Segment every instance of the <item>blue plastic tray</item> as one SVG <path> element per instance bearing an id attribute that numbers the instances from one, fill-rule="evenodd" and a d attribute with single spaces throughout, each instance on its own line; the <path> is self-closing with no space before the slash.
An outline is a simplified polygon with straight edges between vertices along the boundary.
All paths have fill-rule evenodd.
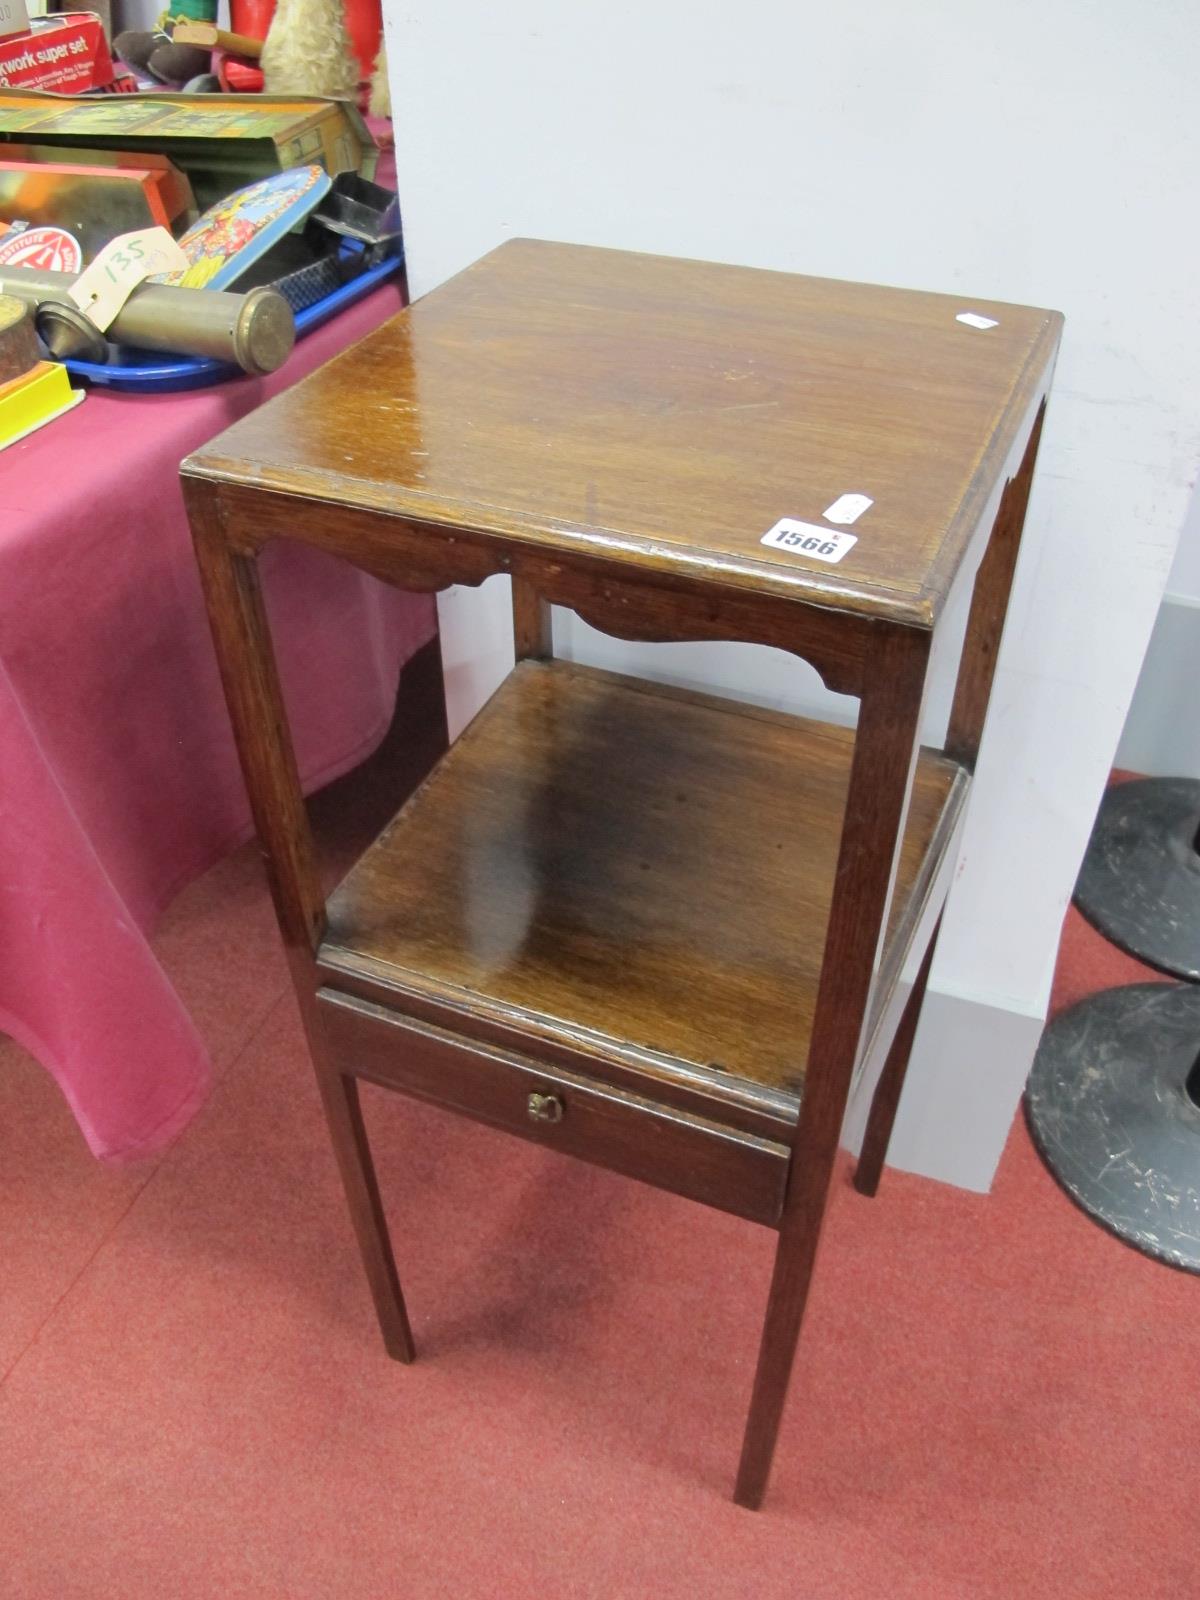
<path id="1" fill-rule="evenodd" d="M 113 347 L 113 361 L 103 364 L 74 360 L 64 362 L 71 373 L 98 385 L 126 392 L 169 392 L 196 389 L 243 375 L 237 366 L 209 358 L 166 355 L 124 347 Z M 299 340 L 400 272 L 404 264 L 403 253 L 391 257 L 346 282 L 319 301 L 295 314 L 296 335 Z"/>

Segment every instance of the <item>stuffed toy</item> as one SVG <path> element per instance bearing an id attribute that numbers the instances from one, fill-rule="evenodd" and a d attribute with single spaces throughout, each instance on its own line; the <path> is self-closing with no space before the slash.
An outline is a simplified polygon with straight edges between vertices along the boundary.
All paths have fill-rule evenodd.
<path id="1" fill-rule="evenodd" d="M 263 47 L 261 61 L 268 95 L 311 95 L 350 101 L 356 100 L 360 67 L 352 52 L 342 0 L 279 0 Z"/>
<path id="2" fill-rule="evenodd" d="M 171 5 L 161 16 L 153 30 L 126 30 L 116 36 L 113 42 L 114 53 L 136 73 L 173 88 L 185 87 L 192 89 L 196 80 L 205 79 L 211 74 L 211 51 L 192 45 L 174 43 L 170 34 L 176 23 L 183 21 L 217 22 L 217 0 L 173 0 Z M 215 78 L 203 87 L 216 88 Z"/>
<path id="3" fill-rule="evenodd" d="M 391 116 L 390 89 L 388 76 L 386 39 L 381 42 L 375 62 L 370 82 L 369 112 L 372 116 L 384 118 Z"/>

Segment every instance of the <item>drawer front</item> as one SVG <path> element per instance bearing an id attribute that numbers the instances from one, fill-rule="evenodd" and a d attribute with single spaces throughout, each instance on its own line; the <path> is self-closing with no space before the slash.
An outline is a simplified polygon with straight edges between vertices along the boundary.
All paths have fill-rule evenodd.
<path id="1" fill-rule="evenodd" d="M 523 1056 L 469 1042 L 342 993 L 323 988 L 317 993 L 318 1009 L 333 1068 L 406 1093 L 610 1169 L 757 1222 L 777 1226 L 781 1213 L 789 1156 L 788 1147 L 689 1114 L 559 1068 L 548 1070 Z"/>

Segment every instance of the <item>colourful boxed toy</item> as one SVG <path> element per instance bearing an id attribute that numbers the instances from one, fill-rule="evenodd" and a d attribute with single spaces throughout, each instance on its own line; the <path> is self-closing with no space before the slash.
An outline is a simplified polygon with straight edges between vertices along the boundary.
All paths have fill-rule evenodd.
<path id="1" fill-rule="evenodd" d="M 83 100 L 48 94 L 0 89 L 0 154 L 6 141 L 23 141 L 69 149 L 77 145 L 134 151 L 148 150 L 167 156 L 190 177 L 198 206 L 205 209 L 250 181 L 296 166 L 319 163 L 329 174 L 352 170 L 367 178 L 373 176 L 378 151 L 362 117 L 350 104 L 297 96 L 142 94 Z"/>
<path id="2" fill-rule="evenodd" d="M 32 19 L 29 31 L 0 40 L 0 88 L 53 90 L 69 96 L 110 86 L 115 75 L 101 19 L 93 12 L 74 12 Z"/>
<path id="3" fill-rule="evenodd" d="M 160 158 L 146 156 L 147 166 L 56 162 L 0 159 L 0 222 L 54 225 L 71 233 L 79 244 L 84 265 L 114 236 L 156 224 L 171 230 L 192 210 L 190 189 L 182 175 Z M 0 157 L 25 147 L 0 146 Z"/>

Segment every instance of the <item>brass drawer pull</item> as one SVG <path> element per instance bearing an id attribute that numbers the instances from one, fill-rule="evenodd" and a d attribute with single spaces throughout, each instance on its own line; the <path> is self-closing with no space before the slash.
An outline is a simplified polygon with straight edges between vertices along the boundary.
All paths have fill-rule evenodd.
<path id="1" fill-rule="evenodd" d="M 528 1095 L 527 1108 L 529 1117 L 534 1120 L 551 1123 L 561 1122 L 564 1107 L 561 1100 L 556 1095 L 533 1092 Z"/>

